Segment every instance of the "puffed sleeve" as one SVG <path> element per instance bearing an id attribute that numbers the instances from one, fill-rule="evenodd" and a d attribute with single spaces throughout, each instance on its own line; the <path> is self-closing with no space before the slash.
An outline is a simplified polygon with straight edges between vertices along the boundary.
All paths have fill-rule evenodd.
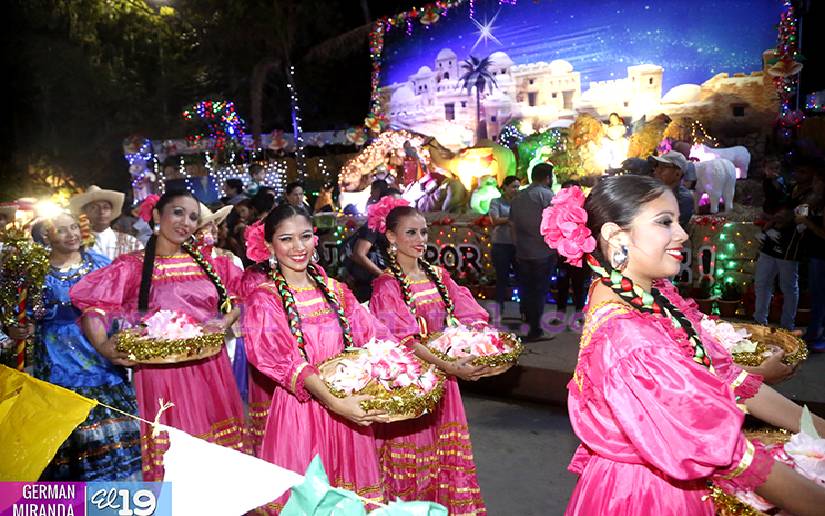
<path id="1" fill-rule="evenodd" d="M 233 262 L 232 257 L 228 256 L 218 256 L 213 259 L 215 270 L 226 288 L 230 296 L 234 298 L 241 297 L 243 289 L 243 281 L 244 271 Z"/>
<path id="2" fill-rule="evenodd" d="M 468 325 L 483 323 L 487 323 L 489 319 L 489 314 L 474 298 L 467 288 L 459 285 L 453 280 L 445 269 L 441 268 L 441 278 L 447 289 L 449 294 L 455 305 L 456 316 L 461 323 Z"/>
<path id="3" fill-rule="evenodd" d="M 343 299 L 343 307 L 347 318 L 350 323 L 351 330 L 353 334 L 353 339 L 356 345 L 362 345 L 374 338 L 382 340 L 397 340 L 381 321 L 380 321 L 367 309 L 361 304 L 358 301 L 347 286 L 341 282 L 335 281 L 336 295 Z"/>
<path id="4" fill-rule="evenodd" d="M 666 280 L 657 281 L 655 286 L 691 321 L 712 361 L 717 375 L 732 387 L 737 400 L 742 402 L 756 395 L 763 382 L 762 376 L 745 371 L 734 362 L 730 353 L 711 335 L 702 329 L 702 320 L 709 317 L 700 312 L 696 306 L 695 301 L 682 298 L 673 284 Z"/>
<path id="5" fill-rule="evenodd" d="M 108 326 L 112 319 L 121 317 L 131 319 L 134 314 L 129 313 L 129 307 L 135 305 L 131 301 L 137 299 L 141 281 L 142 253 L 138 252 L 119 256 L 109 265 L 98 269 L 89 273 L 72 286 L 69 293 L 73 305 L 80 309 L 84 316 L 97 316 Z"/>
<path id="6" fill-rule="evenodd" d="M 605 399 L 618 423 L 642 459 L 671 477 L 680 480 L 692 480 L 711 477 L 743 489 L 753 489 L 765 481 L 773 461 L 761 445 L 747 440 L 741 430 L 744 416 L 732 399 L 728 385 L 721 379 L 701 369 L 671 345 L 654 344 L 639 346 L 630 343 L 647 337 L 637 327 L 618 322 L 612 326 L 614 338 L 628 341 L 614 347 L 634 349 L 607 368 L 604 386 Z"/>
<path id="7" fill-rule="evenodd" d="M 299 350 L 294 336 L 290 333 L 285 313 L 278 297 L 263 286 L 249 295 L 243 315 L 243 329 L 245 337 L 244 343 L 248 361 L 262 373 L 271 378 L 302 401 L 310 399 L 310 393 L 305 389 L 304 380 L 312 374 L 317 374 L 317 370 L 304 359 Z"/>
<path id="8" fill-rule="evenodd" d="M 373 281 L 373 292 L 369 304 L 369 310 L 399 341 L 413 335 L 419 335 L 419 327 L 409 308 L 404 302 L 400 287 L 396 279 L 388 274 L 383 274 Z"/>

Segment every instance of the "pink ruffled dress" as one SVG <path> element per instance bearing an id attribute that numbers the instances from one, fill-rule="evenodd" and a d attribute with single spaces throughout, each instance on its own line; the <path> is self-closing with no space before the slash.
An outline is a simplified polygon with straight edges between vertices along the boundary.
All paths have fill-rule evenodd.
<path id="1" fill-rule="evenodd" d="M 579 360 L 572 380 L 569 384 L 568 409 L 574 431 L 581 441 L 568 469 L 580 476 L 566 510 L 567 515 L 713 515 L 715 510 L 709 497 L 708 480 L 726 489 L 752 489 L 765 482 L 773 461 L 760 442 L 750 442 L 742 432 L 743 408 L 737 404 L 755 395 L 761 384 L 761 377 L 748 374 L 735 365 L 726 350 L 710 336 L 702 333 L 699 324 L 701 314 L 681 298 L 670 285 L 661 281 L 657 286 L 693 323 L 714 366 L 714 373 L 692 360 L 692 349 L 684 331 L 674 329 L 670 321 L 663 316 L 643 313 L 619 302 L 604 303 L 588 308 L 580 346 Z"/>
<path id="2" fill-rule="evenodd" d="M 247 297 L 244 315 L 244 331 L 249 362 L 261 373 L 275 383 L 259 457 L 277 465 L 302 474 L 316 454 L 320 455 L 331 485 L 351 490 L 366 498 L 378 501 L 384 500 L 373 427 L 362 427 L 334 414 L 317 401 L 304 387 L 304 379 L 318 372 L 314 366 L 344 351 L 342 334 L 336 314 L 331 310 L 321 292 L 317 288 L 297 289 L 293 291 L 301 321 L 308 361 L 300 354 L 275 283 L 262 283 Z M 327 279 L 329 287 L 341 302 L 352 329 L 354 344 L 363 345 L 372 338 L 392 338 L 388 331 L 360 305 L 345 285 L 333 279 Z M 280 511 L 288 498 L 288 493 L 267 506 L 268 510 Z M 250 384 L 250 401 L 254 391 Z"/>
<path id="3" fill-rule="evenodd" d="M 447 507 L 451 515 L 486 514 L 486 509 L 479 488 L 467 421 L 457 382 L 453 376 L 446 383 L 444 396 L 433 412 L 416 419 L 376 426 L 384 485 L 389 499 L 418 500 L 434 501 Z M 373 292 L 370 302 L 370 310 L 399 340 L 419 333 L 419 326 L 403 299 L 398 281 L 390 274 L 385 272 L 373 282 Z M 424 317 L 430 332 L 441 331 L 445 328 L 446 313 L 445 306 L 434 284 L 430 280 L 410 282 L 417 314 Z M 487 322 L 489 315 L 475 300 L 467 289 L 456 284 L 444 269 L 439 267 L 438 271 L 455 305 L 455 315 L 461 323 L 468 324 Z"/>
<path id="4" fill-rule="evenodd" d="M 176 405 L 162 413 L 160 422 L 211 442 L 240 450 L 244 449 L 244 408 L 232 372 L 230 361 L 225 351 L 207 359 L 168 365 L 142 365 L 134 368 L 134 380 L 140 416 L 144 419 L 153 420 L 159 408 L 158 399 L 171 402 Z M 91 272 L 70 289 L 71 300 L 83 313 L 100 317 L 108 327 L 115 320 L 136 323 L 141 319 L 137 306 L 142 272 L 143 251 L 119 256 L 111 265 Z M 217 290 L 207 276 L 188 254 L 155 257 L 148 312 L 166 308 L 188 315 L 200 323 L 219 318 Z M 165 432 L 153 439 L 149 425 L 141 423 L 141 445 L 144 481 L 159 481 L 163 479 L 162 457 L 169 445 Z M 219 257 L 212 260 L 215 270 L 230 294 L 235 294 L 243 272 L 227 258 Z"/>

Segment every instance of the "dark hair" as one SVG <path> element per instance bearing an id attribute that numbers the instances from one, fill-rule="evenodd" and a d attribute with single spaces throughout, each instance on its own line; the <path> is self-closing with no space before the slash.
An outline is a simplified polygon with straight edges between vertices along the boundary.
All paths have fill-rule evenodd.
<path id="1" fill-rule="evenodd" d="M 401 191 L 397 188 L 393 187 L 388 187 L 384 192 L 382 196 L 383 197 L 389 196 L 392 195 L 401 195 Z"/>
<path id="2" fill-rule="evenodd" d="M 540 163 L 535 165 L 532 169 L 532 173 L 531 177 L 533 182 L 545 182 L 549 177 L 552 181 L 553 165 L 546 163 Z"/>
<path id="3" fill-rule="evenodd" d="M 610 222 L 624 228 L 628 227 L 643 205 L 658 198 L 670 189 L 665 184 L 655 178 L 633 175 L 605 177 L 591 191 L 584 204 L 588 217 L 587 227 L 598 241 L 603 225 Z M 678 307 L 654 286 L 649 294 L 641 290 L 630 278 L 613 268 L 598 244 L 592 255 L 599 264 L 592 264 L 592 268 L 601 276 L 601 282 L 613 290 L 619 297 L 638 310 L 645 313 L 660 313 L 669 318 L 673 326 L 684 330 L 694 349 L 693 360 L 711 369 L 712 364 L 691 321 L 684 315 Z M 650 303 L 642 300 L 646 296 L 652 298 Z"/>
<path id="4" fill-rule="evenodd" d="M 262 165 L 255 163 L 256 164 L 251 164 L 248 168 L 248 172 L 250 176 L 254 177 L 257 173 L 266 171 Z"/>
<path id="5" fill-rule="evenodd" d="M 577 186 L 581 187 L 580 181 L 572 179 L 569 179 L 562 183 L 561 187 L 564 188 L 572 187 L 573 186 Z"/>
<path id="6" fill-rule="evenodd" d="M 237 178 L 230 178 L 225 181 L 225 186 L 234 189 L 238 193 L 242 193 L 244 189 L 244 185 L 242 180 Z"/>
<path id="7" fill-rule="evenodd" d="M 296 340 L 300 352 L 308 361 L 308 357 L 304 348 L 304 334 L 301 328 L 301 320 L 295 299 L 278 264 L 273 270 L 266 262 L 260 265 L 275 283 L 278 294 L 281 300 L 290 330 Z M 336 315 L 341 330 L 345 348 L 354 346 L 351 328 L 343 306 L 335 293 L 331 291 L 319 266 L 309 262 L 307 269 L 307 274 L 321 292 L 329 306 Z M 268 243 L 273 239 L 276 229 L 283 221 L 295 216 L 302 217 L 311 224 L 312 220 L 307 211 L 302 208 L 285 203 L 277 207 L 270 212 L 264 221 L 264 237 Z"/>
<path id="8" fill-rule="evenodd" d="M 304 186 L 302 182 L 298 181 L 294 181 L 287 184 L 285 188 L 285 193 L 288 195 L 292 193 L 295 189 L 299 187 L 304 188 Z"/>
<path id="9" fill-rule="evenodd" d="M 386 229 L 395 232 L 399 223 L 402 218 L 415 215 L 422 215 L 414 206 L 397 206 L 388 213 L 386 220 Z"/>
<path id="10" fill-rule="evenodd" d="M 380 196 L 383 196 L 388 187 L 387 181 L 382 179 L 375 179 L 370 185 L 370 191 L 377 189 Z"/>
<path id="11" fill-rule="evenodd" d="M 152 234 L 146 244 L 142 267 L 141 283 L 139 288 L 138 305 L 139 311 L 145 312 L 148 308 L 154 265 L 155 256 L 156 236 Z M 211 264 L 202 254 L 200 250 L 184 242 L 182 247 L 185 252 L 190 255 L 201 268 L 216 288 L 219 297 L 218 308 L 225 313 L 231 310 L 228 293 L 220 278 L 214 270 Z M 183 197 L 192 198 L 197 204 L 200 210 L 200 204 L 195 196 L 189 190 L 167 190 L 160 198 L 154 208 L 160 212 L 173 200 Z"/>
<path id="12" fill-rule="evenodd" d="M 505 177 L 501 184 L 502 189 L 508 186 L 514 182 L 519 180 L 518 176 L 512 175 L 508 175 L 510 176 Z"/>
<path id="13" fill-rule="evenodd" d="M 251 206 L 254 212 L 259 216 L 271 211 L 275 205 L 275 200 L 273 195 L 264 190 L 264 191 L 259 190 L 251 200 Z"/>
<path id="14" fill-rule="evenodd" d="M 249 210 L 253 210 L 255 208 L 251 199 L 246 198 L 241 200 L 234 205 L 235 207 L 239 207 L 240 206 L 248 208 Z"/>
<path id="15" fill-rule="evenodd" d="M 264 220 L 264 236 L 267 242 L 271 242 L 277 228 L 283 221 L 294 216 L 299 216 L 304 218 L 312 225 L 312 219 L 305 209 L 285 203 L 274 208 L 267 216 Z"/>
<path id="16" fill-rule="evenodd" d="M 608 222 L 612 222 L 623 228 L 629 226 L 633 219 L 644 204 L 660 197 L 668 188 L 664 183 L 652 177 L 631 175 L 624 175 L 604 178 L 597 183 L 588 196 L 584 205 L 588 215 L 587 225 L 595 239 L 599 240 L 602 226 Z M 598 244 L 592 254 L 602 262 L 605 258 L 601 252 Z"/>

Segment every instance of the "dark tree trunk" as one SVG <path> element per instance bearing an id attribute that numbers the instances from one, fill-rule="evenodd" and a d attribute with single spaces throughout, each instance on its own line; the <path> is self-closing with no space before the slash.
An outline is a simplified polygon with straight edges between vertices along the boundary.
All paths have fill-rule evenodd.
<path id="1" fill-rule="evenodd" d="M 277 66 L 277 61 L 271 58 L 265 58 L 256 63 L 253 69 L 250 87 L 250 106 L 251 130 L 255 147 L 260 147 L 261 143 L 263 91 L 267 76 L 270 70 Z"/>

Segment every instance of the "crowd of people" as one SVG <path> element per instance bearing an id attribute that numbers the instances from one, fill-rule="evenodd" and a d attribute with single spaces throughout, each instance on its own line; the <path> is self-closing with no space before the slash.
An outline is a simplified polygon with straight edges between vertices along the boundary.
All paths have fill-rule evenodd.
<path id="1" fill-rule="evenodd" d="M 2 328 L 13 339 L 33 338 L 32 375 L 102 402 L 60 448 L 41 480 L 162 480 L 167 437 L 111 409 L 154 421 L 160 398 L 175 404 L 158 416 L 161 423 L 302 473 L 315 455 L 320 455 L 331 481 L 372 501 L 431 500 L 445 505 L 452 515 L 486 513 L 477 478 L 468 425 L 456 379 L 474 381 L 489 372 L 469 358 L 446 362 L 421 344 L 421 337 L 458 323 L 479 328 L 490 324 L 488 312 L 446 270 L 424 261 L 429 229 L 426 219 L 383 179 L 371 184 L 368 222 L 346 242 L 349 285 L 330 277 L 319 263 L 312 213 L 332 210 L 332 188 L 325 185 L 313 207 L 306 202 L 302 183 L 289 183 L 281 200 L 264 182 L 261 169 L 252 169 L 252 181 L 226 180 L 221 205 L 205 206 L 188 191 L 168 190 L 137 205 L 113 224 L 124 203 L 123 193 L 93 187 L 71 199 L 68 208 L 35 224 L 32 236 L 50 249 L 50 265 L 41 308 L 32 310 L 34 324 Z M 492 259 L 498 278 L 496 301 L 502 306 L 510 299 L 509 277 L 517 275 L 527 341 L 543 339 L 542 319 L 552 275 L 559 278 L 558 306 L 565 309 L 570 291 L 577 311 L 587 304 L 579 361 L 568 389 L 571 425 L 582 442 L 569 467 L 580 476 L 567 514 L 713 514 L 707 481 L 735 490 L 751 490 L 795 514 L 816 514 L 825 503 L 825 490 L 770 457 L 762 444 L 742 434 L 744 410 L 769 423 L 798 432 L 801 409 L 766 385 L 776 379 L 764 368 L 739 368 L 715 338 L 701 328 L 703 315 L 668 282 L 678 271 L 693 203 L 687 159 L 673 151 L 655 158 L 653 178 L 631 174 L 599 179 L 586 199 L 575 180 L 553 194 L 553 166 L 541 163 L 532 168 L 529 186 L 510 176 L 501 185 L 502 196 L 491 203 Z M 765 238 L 756 268 L 756 321 L 764 323 L 776 275 L 785 297 L 782 325 L 792 328 L 798 294 L 798 249 L 806 249 L 813 310 L 806 337 L 814 350 L 821 345 L 825 272 L 824 175 L 818 161 L 794 162 L 792 182 L 769 161 L 765 182 Z M 334 397 L 319 376 L 318 364 L 350 347 L 362 345 L 374 337 L 402 343 L 447 374 L 445 394 L 433 412 L 416 419 L 390 423 L 384 411 L 362 409 L 363 396 Z M 161 365 L 138 363 L 117 348 L 118 333 L 162 309 L 184 314 L 208 328 L 225 332 L 227 347 L 218 355 L 195 361 Z M 286 494 L 263 509 L 278 512 L 286 501 Z M 825 433 L 825 420 L 814 416 L 816 428 Z"/>

